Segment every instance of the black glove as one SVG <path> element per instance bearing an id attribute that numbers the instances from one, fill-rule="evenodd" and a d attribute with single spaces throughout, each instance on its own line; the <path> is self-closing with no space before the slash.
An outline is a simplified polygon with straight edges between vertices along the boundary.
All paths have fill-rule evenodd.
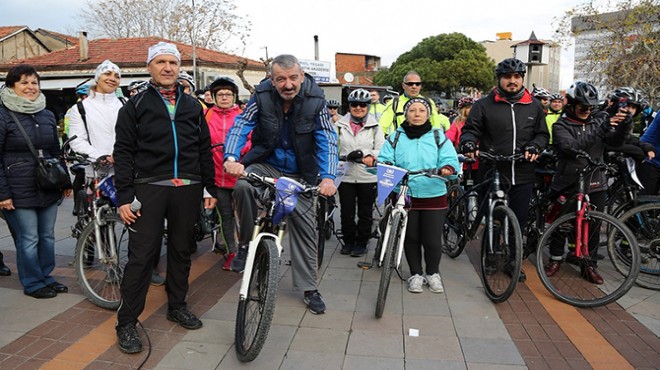
<path id="1" fill-rule="evenodd" d="M 354 162 L 360 162 L 364 156 L 362 151 L 360 150 L 354 150 L 347 155 L 347 161 Z"/>
<path id="2" fill-rule="evenodd" d="M 529 143 L 531 144 L 527 144 L 524 149 L 524 152 L 528 152 L 529 154 L 534 155 L 540 154 L 540 149 L 537 145 L 533 144 Z"/>
<path id="3" fill-rule="evenodd" d="M 470 153 L 474 153 L 477 149 L 476 143 L 470 141 L 466 141 L 466 142 L 461 143 L 460 150 L 461 153 L 465 154 Z"/>

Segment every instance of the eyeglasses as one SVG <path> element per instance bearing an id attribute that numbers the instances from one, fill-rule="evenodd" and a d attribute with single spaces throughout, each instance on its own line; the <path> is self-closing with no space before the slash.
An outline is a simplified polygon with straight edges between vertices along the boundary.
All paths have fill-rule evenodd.
<path id="1" fill-rule="evenodd" d="M 403 83 L 407 86 L 421 86 L 422 82 L 405 82 Z"/>
<path id="2" fill-rule="evenodd" d="M 328 109 L 338 110 L 337 109 L 339 108 L 337 107 L 328 107 Z"/>
<path id="3" fill-rule="evenodd" d="M 232 93 L 221 93 L 216 95 L 217 97 L 226 98 L 233 97 L 234 94 Z"/>
<path id="4" fill-rule="evenodd" d="M 357 107 L 363 108 L 367 107 L 368 104 L 363 102 L 351 102 L 350 105 L 350 107 L 354 108 Z"/>

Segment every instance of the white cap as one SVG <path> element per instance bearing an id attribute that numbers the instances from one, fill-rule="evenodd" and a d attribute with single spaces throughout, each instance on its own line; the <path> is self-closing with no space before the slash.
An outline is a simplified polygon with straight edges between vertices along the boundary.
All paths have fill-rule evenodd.
<path id="1" fill-rule="evenodd" d="M 159 42 L 149 48 L 148 52 L 147 65 L 155 58 L 160 55 L 169 54 L 175 56 L 180 63 L 181 61 L 180 54 L 177 48 L 174 44 L 163 42 Z"/>
<path id="2" fill-rule="evenodd" d="M 95 75 L 94 79 L 97 83 L 100 77 L 100 76 L 108 72 L 112 72 L 116 73 L 120 78 L 121 76 L 121 69 L 115 64 L 109 60 L 105 60 L 99 65 L 97 67 L 95 71 Z"/>

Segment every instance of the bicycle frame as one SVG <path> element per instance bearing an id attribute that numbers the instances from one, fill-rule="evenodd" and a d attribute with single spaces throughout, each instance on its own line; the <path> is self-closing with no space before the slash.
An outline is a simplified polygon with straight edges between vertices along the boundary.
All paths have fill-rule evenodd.
<path id="1" fill-rule="evenodd" d="M 392 207 L 383 236 L 382 246 L 387 246 L 390 232 L 392 225 L 391 221 L 394 214 L 401 214 L 402 226 L 401 235 L 405 235 L 407 227 L 407 212 L 405 209 L 405 199 L 408 188 L 407 181 L 407 174 L 404 178 L 404 183 L 400 188 L 400 192 L 395 203 Z M 396 264 L 397 271 L 401 262 L 403 250 L 403 245 L 405 238 L 399 238 L 399 243 L 397 251 Z M 386 248 L 381 248 L 379 259 L 379 265 L 381 267 L 386 253 Z"/>

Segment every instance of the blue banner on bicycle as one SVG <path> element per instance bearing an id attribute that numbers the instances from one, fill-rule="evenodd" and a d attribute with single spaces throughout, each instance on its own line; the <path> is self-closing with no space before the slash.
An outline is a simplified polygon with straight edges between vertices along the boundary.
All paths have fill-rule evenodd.
<path id="1" fill-rule="evenodd" d="M 103 195 L 110 199 L 115 207 L 118 205 L 118 199 L 116 191 L 114 184 L 113 176 L 107 176 L 98 183 L 98 187 Z"/>
<path id="2" fill-rule="evenodd" d="M 293 211 L 297 205 L 298 193 L 302 192 L 305 188 L 305 186 L 299 182 L 290 178 L 285 177 L 281 177 L 277 180 L 276 187 L 276 208 L 273 217 L 273 223 L 278 224 L 282 219 Z"/>
<path id="3" fill-rule="evenodd" d="M 394 166 L 385 164 L 377 163 L 377 175 L 378 183 L 377 188 L 378 194 L 377 205 L 382 206 L 389 195 L 398 184 L 407 172 L 407 170 Z"/>

